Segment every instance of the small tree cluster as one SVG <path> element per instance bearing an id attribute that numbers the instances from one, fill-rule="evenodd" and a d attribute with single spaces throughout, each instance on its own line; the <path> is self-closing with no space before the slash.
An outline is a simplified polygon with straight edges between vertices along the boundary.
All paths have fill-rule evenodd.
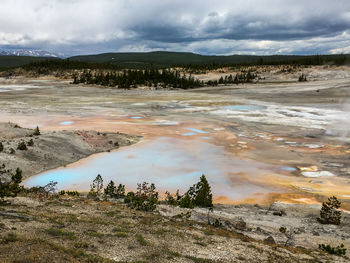
<path id="1" fill-rule="evenodd" d="M 341 212 L 342 211 L 336 210 L 340 208 L 341 204 L 341 202 L 334 196 L 329 198 L 328 197 L 328 201 L 323 203 L 322 207 L 320 211 L 320 216 L 318 219 L 319 222 L 323 224 L 330 224 L 339 225 L 341 221 Z"/>
<path id="2" fill-rule="evenodd" d="M 224 77 L 220 77 L 219 81 L 216 83 L 221 84 L 225 84 L 223 85 L 232 84 L 249 83 L 253 81 L 256 77 L 257 79 L 257 74 L 255 74 L 250 71 L 246 72 L 237 73 L 234 78 L 232 74 Z"/>
<path id="3" fill-rule="evenodd" d="M 332 254 L 340 256 L 346 255 L 346 247 L 345 249 L 343 244 L 340 244 L 342 245 L 335 247 L 330 246 L 332 245 L 319 244 L 319 249 L 326 252 L 330 254 Z"/>
<path id="4" fill-rule="evenodd" d="M 61 190 L 58 194 L 62 196 L 64 195 L 71 196 L 80 196 L 80 193 L 77 191 Z"/>
<path id="5" fill-rule="evenodd" d="M 20 184 L 22 180 L 22 170 L 18 168 L 17 168 L 15 173 L 11 175 L 11 180 L 7 181 L 9 182 L 3 182 L 0 177 L 0 200 L 2 200 L 6 197 L 15 197 L 21 190 Z M 3 164 L 0 169 L 0 174 L 2 174 L 5 168 L 5 167 Z"/>
<path id="6" fill-rule="evenodd" d="M 175 196 L 171 195 L 167 190 L 165 193 L 166 196 L 165 201 L 167 204 L 176 206 L 178 205 L 182 208 L 194 208 L 195 206 L 202 207 L 213 208 L 212 199 L 212 195 L 210 186 L 205 176 L 206 175 L 202 175 L 199 182 L 191 187 L 184 195 L 180 195 L 178 189 Z"/>
<path id="7" fill-rule="evenodd" d="M 158 192 L 155 191 L 156 187 L 153 183 L 149 186 L 148 187 L 148 183 L 144 182 L 144 183 L 138 185 L 136 193 L 130 192 L 127 195 L 124 200 L 124 202 L 128 204 L 128 206 L 134 208 L 138 210 L 147 211 L 151 211 L 155 210 L 158 203 Z"/>
<path id="8" fill-rule="evenodd" d="M 4 149 L 3 143 L 1 141 L 0 143 L 0 151 L 1 153 Z"/>
<path id="9" fill-rule="evenodd" d="M 104 190 L 104 193 L 105 197 L 114 198 L 124 198 L 125 196 L 125 185 L 119 184 L 117 188 L 115 184 L 112 180 L 110 182 Z"/>

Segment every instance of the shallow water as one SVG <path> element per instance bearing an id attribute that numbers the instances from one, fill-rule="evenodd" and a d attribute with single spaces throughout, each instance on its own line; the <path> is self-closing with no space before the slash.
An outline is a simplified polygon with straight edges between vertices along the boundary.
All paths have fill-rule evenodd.
<path id="1" fill-rule="evenodd" d="M 229 106 L 224 106 L 221 108 L 230 110 L 245 111 L 252 111 L 261 110 L 266 108 L 265 106 L 257 105 L 227 105 Z"/>
<path id="2" fill-rule="evenodd" d="M 244 180 L 244 177 L 258 176 L 268 172 L 263 164 L 237 159 L 225 152 L 224 148 L 211 144 L 202 140 L 184 140 L 167 137 L 163 137 L 152 141 L 141 143 L 109 153 L 97 154 L 66 167 L 48 171 L 28 179 L 23 183 L 28 187 L 44 185 L 51 181 L 58 181 L 58 189 L 66 189 L 89 190 L 91 183 L 98 173 L 102 175 L 105 185 L 111 180 L 118 184 L 125 184 L 128 189 L 136 189 L 136 184 L 144 181 L 156 183 L 156 187 L 162 191 L 167 190 L 174 192 L 179 188 L 183 193 L 192 185 L 197 182 L 202 174 L 206 175 L 211 185 L 215 197 L 224 196 L 232 200 L 236 200 L 271 191 L 271 189 Z"/>
<path id="3" fill-rule="evenodd" d="M 73 121 L 64 121 L 59 123 L 61 124 L 59 125 L 70 125 L 74 123 Z"/>
<path id="4" fill-rule="evenodd" d="M 194 128 L 185 128 L 188 130 L 192 131 L 196 133 L 201 133 L 202 134 L 209 133 L 209 132 Z"/>

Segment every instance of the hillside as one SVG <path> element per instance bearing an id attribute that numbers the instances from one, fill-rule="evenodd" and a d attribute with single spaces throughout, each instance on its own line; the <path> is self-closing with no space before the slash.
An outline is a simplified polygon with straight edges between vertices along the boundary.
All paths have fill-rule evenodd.
<path id="1" fill-rule="evenodd" d="M 158 52 L 138 53 L 107 53 L 91 55 L 74 56 L 65 60 L 61 60 L 57 58 L 22 56 L 0 56 L 0 69 L 19 67 L 25 65 L 32 65 L 30 69 L 39 67 L 44 68 L 54 68 L 65 70 L 69 61 L 71 63 L 69 68 L 79 69 L 84 68 L 101 68 L 110 69 L 112 67 L 136 69 L 137 68 L 141 69 L 153 67 L 166 67 L 177 66 L 193 68 L 198 68 L 213 69 L 226 66 L 245 65 L 313 65 L 333 64 L 340 65 L 349 64 L 350 60 L 350 55 L 322 55 L 306 56 L 284 55 L 261 56 L 241 55 L 219 56 L 210 56 L 191 53 L 156 51 Z M 53 59 L 56 61 L 63 61 L 63 63 L 39 64 L 32 64 L 36 62 L 51 60 Z"/>
<path id="2" fill-rule="evenodd" d="M 19 67 L 30 63 L 47 60 L 50 59 L 57 59 L 55 58 L 42 57 L 22 56 L 0 56 L 0 69 L 3 68 Z"/>
<path id="3" fill-rule="evenodd" d="M 332 55 L 310 56 L 277 55 L 267 56 L 236 55 L 224 56 L 209 56 L 190 53 L 156 51 L 158 52 L 140 53 L 107 53 L 94 55 L 76 56 L 69 58 L 72 60 L 88 62 L 109 63 L 117 64 L 130 63 L 136 63 L 134 62 L 153 64 L 166 66 L 175 65 L 207 64 L 263 64 L 267 63 L 278 64 L 286 64 L 298 61 L 305 64 L 321 64 L 330 61 L 334 61 L 334 63 L 343 63 L 349 59 L 350 55 Z"/>

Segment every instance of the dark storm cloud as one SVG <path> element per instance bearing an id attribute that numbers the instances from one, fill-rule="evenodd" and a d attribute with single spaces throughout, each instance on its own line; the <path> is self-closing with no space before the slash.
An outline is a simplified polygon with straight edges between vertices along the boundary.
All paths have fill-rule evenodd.
<path id="1" fill-rule="evenodd" d="M 6 47 L 20 48 L 24 47 L 48 49 L 68 54 L 91 53 L 113 51 L 134 51 L 167 50 L 190 51 L 211 54 L 227 54 L 238 53 L 261 54 L 284 53 L 339 53 L 350 49 L 350 0 L 248 0 L 194 1 L 146 0 L 54 0 L 50 1 L 42 0 L 2 0 L 0 12 L 0 49 Z"/>

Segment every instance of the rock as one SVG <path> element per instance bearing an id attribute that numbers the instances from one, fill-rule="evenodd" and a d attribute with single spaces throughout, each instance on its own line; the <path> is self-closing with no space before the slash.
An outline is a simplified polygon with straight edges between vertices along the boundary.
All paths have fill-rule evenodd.
<path id="1" fill-rule="evenodd" d="M 241 221 L 237 222 L 234 227 L 239 230 L 244 231 L 246 228 L 246 221 L 245 223 L 242 219 Z"/>
<path id="2" fill-rule="evenodd" d="M 279 210 L 281 211 L 275 211 L 274 210 L 273 215 L 278 216 L 285 216 L 286 214 L 287 213 L 283 210 Z"/>
<path id="3" fill-rule="evenodd" d="M 314 231 L 311 233 L 315 236 L 320 236 L 319 232 L 315 231 Z"/>
<path id="4" fill-rule="evenodd" d="M 306 232 L 304 227 L 300 227 L 295 230 L 295 234 L 299 234 L 304 233 Z"/>
<path id="5" fill-rule="evenodd" d="M 276 244 L 276 243 L 273 237 L 271 235 L 267 237 L 264 241 L 265 243 L 273 245 Z"/>

